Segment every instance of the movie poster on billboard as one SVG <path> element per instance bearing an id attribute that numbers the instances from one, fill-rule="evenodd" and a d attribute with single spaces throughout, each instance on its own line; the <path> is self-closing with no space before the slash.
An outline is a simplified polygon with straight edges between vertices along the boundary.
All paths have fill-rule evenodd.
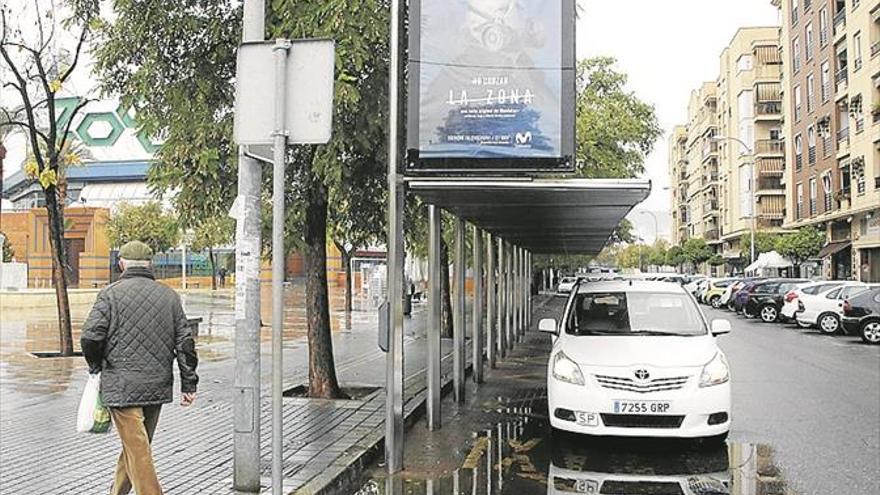
<path id="1" fill-rule="evenodd" d="M 410 99 L 409 160 L 411 168 L 499 169 L 510 168 L 534 168 L 543 163 L 555 168 L 569 165 L 573 138 L 573 79 L 573 14 L 566 11 L 571 2 L 535 0 L 420 0 L 411 19 L 419 25 L 409 35 L 418 37 L 410 43 Z"/>

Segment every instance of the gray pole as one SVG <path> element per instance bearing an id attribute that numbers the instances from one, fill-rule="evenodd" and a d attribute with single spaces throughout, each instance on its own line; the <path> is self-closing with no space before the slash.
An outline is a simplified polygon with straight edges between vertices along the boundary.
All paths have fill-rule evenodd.
<path id="1" fill-rule="evenodd" d="M 514 314 L 513 285 L 514 287 L 513 268 L 513 248 L 510 243 L 506 243 L 506 255 L 505 276 L 506 280 L 505 285 L 506 291 L 505 295 L 506 321 L 506 328 L 508 348 L 511 350 L 515 347 L 516 338 L 513 318 Z"/>
<path id="2" fill-rule="evenodd" d="M 261 206 L 262 165 L 256 160 L 246 156 L 242 146 L 239 150 L 238 183 L 239 212 L 237 216 L 235 254 L 236 265 L 235 280 L 235 358 L 233 411 L 234 415 L 233 458 L 233 488 L 238 491 L 255 493 L 260 491 L 260 378 L 260 309 L 261 305 L 260 284 Z M 265 0 L 245 0 L 243 8 L 243 41 L 263 41 L 265 37 Z"/>
<path id="3" fill-rule="evenodd" d="M 403 301 L 403 272 L 404 268 L 403 233 L 404 187 L 399 175 L 398 142 L 399 121 L 400 29 L 400 0 L 391 0 L 390 41 L 389 98 L 388 178 L 389 204 L 387 234 L 388 251 L 387 270 L 387 297 L 390 308 L 390 330 L 388 351 L 386 357 L 386 394 L 385 443 L 386 471 L 392 474 L 403 469 L 404 428 L 403 413 L 403 338 L 404 334 Z"/>
<path id="4" fill-rule="evenodd" d="M 474 382 L 479 384 L 483 382 L 483 350 L 484 338 L 483 315 L 483 261 L 482 257 L 483 249 L 482 239 L 483 233 L 478 227 L 473 226 L 473 272 L 474 282 L 472 335 L 473 355 L 473 376 Z"/>
<path id="5" fill-rule="evenodd" d="M 496 323 L 498 339 L 498 350 L 500 358 L 505 358 L 507 353 L 506 316 L 506 282 L 504 266 L 505 268 L 506 258 L 504 250 L 504 242 L 501 238 L 497 238 L 496 246 L 497 252 L 497 289 L 496 293 L 497 311 Z"/>
<path id="6" fill-rule="evenodd" d="M 442 272 L 440 252 L 441 232 L 440 217 L 441 213 L 435 205 L 428 205 L 429 229 L 428 257 L 429 261 L 429 278 L 427 338 L 427 362 L 428 366 L 427 377 L 428 381 L 427 422 L 429 431 L 441 428 L 441 322 L 441 297 L 442 287 L 441 282 Z"/>
<path id="7" fill-rule="evenodd" d="M 750 207 L 751 211 L 750 234 L 750 264 L 755 263 L 755 239 L 757 208 L 755 198 L 755 191 L 756 187 L 754 170 L 755 166 L 753 161 L 750 165 Z"/>
<path id="8" fill-rule="evenodd" d="M 285 128 L 286 89 L 287 57 L 290 46 L 289 40 L 280 39 L 275 42 L 273 51 L 275 63 L 275 115 L 273 159 L 273 209 L 272 232 L 272 491 L 273 495 L 282 495 L 282 443 L 283 355 L 283 297 L 284 267 L 285 163 L 287 132 Z"/>
<path id="9" fill-rule="evenodd" d="M 465 382 L 464 382 L 466 362 L 465 340 L 466 336 L 465 309 L 465 269 L 465 225 L 462 218 L 456 217 L 454 223 L 454 283 L 453 324 L 454 328 L 453 339 L 453 377 L 455 402 L 463 402 L 465 395 Z"/>
<path id="10" fill-rule="evenodd" d="M 487 286 L 486 291 L 487 313 L 486 323 L 487 341 L 487 355 L 489 367 L 493 370 L 496 366 L 496 333 L 497 293 L 495 269 L 496 269 L 495 242 L 495 237 L 490 234 L 488 237 L 487 248 Z"/>

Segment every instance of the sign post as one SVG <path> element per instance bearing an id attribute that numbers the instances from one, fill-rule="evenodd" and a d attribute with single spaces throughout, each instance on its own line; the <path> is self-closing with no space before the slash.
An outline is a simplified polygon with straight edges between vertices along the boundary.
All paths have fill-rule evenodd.
<path id="1" fill-rule="evenodd" d="M 272 494 L 282 494 L 283 423 L 282 418 L 283 388 L 283 322 L 285 187 L 286 149 L 288 144 L 315 144 L 328 142 L 331 135 L 335 47 L 331 40 L 310 40 L 294 41 L 280 39 L 273 42 L 244 42 L 239 48 L 237 60 L 234 135 L 237 144 L 253 146 L 257 153 L 245 152 L 248 156 L 259 156 L 260 147 L 272 144 L 273 184 L 272 254 Z M 259 294 L 260 252 L 259 238 L 237 235 L 237 254 L 247 252 L 247 257 L 237 262 L 237 274 L 243 271 L 246 279 L 255 279 Z M 236 288 L 236 320 L 247 320 L 254 313 L 259 324 L 259 297 L 254 311 L 253 300 L 248 299 L 249 280 Z M 253 429 L 259 415 L 259 401 L 257 396 L 256 418 L 236 418 L 236 429 Z M 256 192 L 257 212 L 242 212 L 241 197 L 237 198 L 239 218 L 255 215 L 259 223 L 259 188 Z M 252 385 L 248 400 L 252 402 L 259 389 L 259 373 L 257 369 L 256 385 Z M 257 359 L 259 355 L 259 328 L 256 334 Z M 259 449 L 255 466 L 259 467 Z M 251 479 L 254 473 L 247 473 L 246 478 Z"/>

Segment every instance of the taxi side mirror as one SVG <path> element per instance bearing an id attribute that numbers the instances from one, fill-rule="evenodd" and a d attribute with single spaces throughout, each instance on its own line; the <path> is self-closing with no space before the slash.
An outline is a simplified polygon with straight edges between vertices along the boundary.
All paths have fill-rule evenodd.
<path id="1" fill-rule="evenodd" d="M 549 333 L 556 335 L 557 334 L 558 326 L 556 320 L 551 318 L 546 318 L 539 321 L 538 329 L 540 332 Z"/>

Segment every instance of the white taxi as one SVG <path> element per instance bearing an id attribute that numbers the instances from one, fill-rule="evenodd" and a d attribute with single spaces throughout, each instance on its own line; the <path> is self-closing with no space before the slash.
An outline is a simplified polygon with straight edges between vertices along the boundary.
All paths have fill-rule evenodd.
<path id="1" fill-rule="evenodd" d="M 661 282 L 613 281 L 582 285 L 569 298 L 560 322 L 553 319 L 539 321 L 539 330 L 553 334 L 554 341 L 548 364 L 548 403 L 551 426 L 555 429 L 589 435 L 726 439 L 731 423 L 730 371 L 726 358 L 714 338 L 731 330 L 727 320 L 715 320 L 709 325 L 691 296 L 678 284 Z"/>

